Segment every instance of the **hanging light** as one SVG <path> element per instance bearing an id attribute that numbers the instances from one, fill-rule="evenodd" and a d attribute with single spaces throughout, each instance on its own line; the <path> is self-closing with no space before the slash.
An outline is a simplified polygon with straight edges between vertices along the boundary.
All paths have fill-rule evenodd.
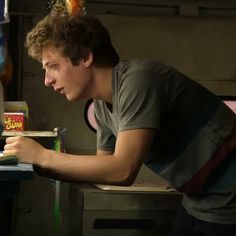
<path id="1" fill-rule="evenodd" d="M 65 0 L 66 6 L 69 13 L 70 14 L 76 14 L 80 12 L 81 14 L 85 14 L 86 13 L 85 8 L 85 0 Z"/>
<path id="2" fill-rule="evenodd" d="M 49 13 L 54 14 L 60 15 L 69 14 L 73 15 L 78 13 L 85 14 L 86 14 L 85 7 L 85 0 L 47 0 L 46 4 L 46 8 Z"/>

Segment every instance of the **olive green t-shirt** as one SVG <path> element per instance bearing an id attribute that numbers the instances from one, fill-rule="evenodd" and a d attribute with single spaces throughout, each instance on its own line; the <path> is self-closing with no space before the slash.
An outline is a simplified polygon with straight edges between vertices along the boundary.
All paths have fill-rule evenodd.
<path id="1" fill-rule="evenodd" d="M 190 214 L 202 220 L 219 223 L 236 223 L 236 200 L 233 196 L 236 190 L 236 155 L 231 155 L 233 145 L 230 138 L 229 145 L 225 145 L 226 137 L 236 135 L 234 128 L 236 122 L 235 114 L 212 93 L 200 85 L 174 69 L 156 61 L 136 59 L 136 60 L 120 62 L 113 70 L 112 87 L 112 105 L 99 100 L 95 100 L 95 115 L 98 123 L 97 134 L 97 149 L 114 151 L 117 134 L 125 130 L 148 128 L 156 129 L 156 134 L 150 152 L 145 161 L 146 165 L 163 178 L 167 180 L 173 187 L 184 193 L 185 197 L 183 202 L 186 209 Z M 222 146 L 225 150 L 222 154 L 219 150 Z M 214 204 L 218 198 L 217 206 Z"/>

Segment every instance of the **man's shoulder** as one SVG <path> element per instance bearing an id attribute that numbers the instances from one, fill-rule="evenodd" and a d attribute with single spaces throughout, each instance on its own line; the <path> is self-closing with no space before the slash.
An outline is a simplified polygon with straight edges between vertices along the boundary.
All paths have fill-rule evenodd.
<path id="1" fill-rule="evenodd" d="M 150 70 L 154 70 L 158 69 L 167 68 L 171 69 L 171 67 L 160 62 L 156 60 L 152 59 L 143 59 L 137 58 L 137 59 L 122 61 L 117 65 L 117 70 L 123 72 L 129 73 L 132 72 L 145 70 L 144 71 Z"/>

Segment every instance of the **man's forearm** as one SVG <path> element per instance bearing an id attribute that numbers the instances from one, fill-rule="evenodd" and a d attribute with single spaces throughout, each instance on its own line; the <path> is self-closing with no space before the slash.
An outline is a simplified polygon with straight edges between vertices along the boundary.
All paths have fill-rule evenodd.
<path id="1" fill-rule="evenodd" d="M 62 175 L 58 173 L 56 173 L 40 167 L 36 165 L 33 165 L 33 168 L 36 173 L 37 174 L 44 177 L 50 178 L 64 182 L 68 182 L 73 183 L 78 182 L 76 183 L 81 182 L 83 181 L 79 181 L 70 177 Z"/>

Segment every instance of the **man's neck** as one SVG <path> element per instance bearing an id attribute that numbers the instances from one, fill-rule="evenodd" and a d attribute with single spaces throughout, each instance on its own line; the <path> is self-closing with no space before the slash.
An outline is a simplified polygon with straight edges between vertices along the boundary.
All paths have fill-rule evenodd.
<path id="1" fill-rule="evenodd" d="M 95 87 L 96 89 L 95 94 L 95 98 L 102 100 L 108 103 L 112 104 L 112 78 L 113 68 L 111 67 L 107 67 L 105 68 L 96 68 L 95 71 Z"/>

